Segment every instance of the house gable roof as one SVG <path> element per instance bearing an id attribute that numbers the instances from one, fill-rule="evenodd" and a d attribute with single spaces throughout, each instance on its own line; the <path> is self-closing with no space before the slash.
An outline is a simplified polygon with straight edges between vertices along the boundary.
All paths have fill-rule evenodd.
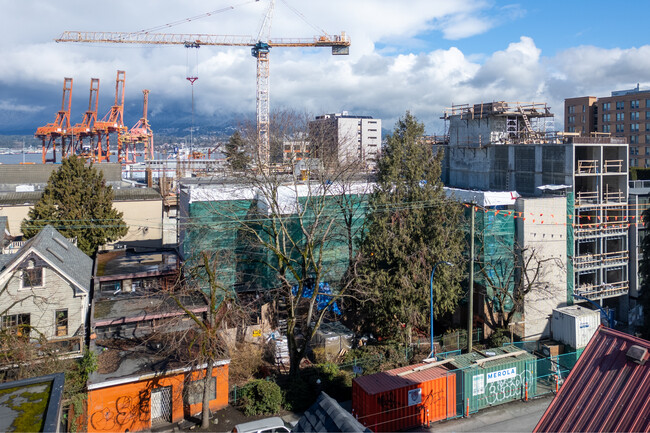
<path id="1" fill-rule="evenodd" d="M 306 411 L 292 430 L 292 432 L 365 432 L 372 433 L 371 430 L 364 426 L 358 421 L 348 412 L 339 405 L 338 402 L 330 397 L 322 391 L 315 403 Z"/>
<path id="2" fill-rule="evenodd" d="M 0 275 L 3 280 L 9 274 L 32 252 L 36 254 L 48 263 L 51 267 L 59 272 L 75 286 L 78 291 L 90 293 L 93 263 L 91 259 L 56 230 L 48 224 L 36 236 L 27 241 L 17 253 L 12 255 L 6 260 L 0 260 Z"/>
<path id="3" fill-rule="evenodd" d="M 573 369 L 535 428 L 534 432 L 645 432 L 650 431 L 650 375 L 650 342 L 618 331 L 601 326 L 592 338 Z M 633 351 L 637 354 L 635 362 Z"/>

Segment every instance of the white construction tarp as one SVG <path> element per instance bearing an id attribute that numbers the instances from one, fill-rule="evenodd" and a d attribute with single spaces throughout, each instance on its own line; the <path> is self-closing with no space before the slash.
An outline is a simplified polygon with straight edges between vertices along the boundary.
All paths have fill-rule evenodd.
<path id="1" fill-rule="evenodd" d="M 448 197 L 452 198 L 463 203 L 473 203 L 479 206 L 486 207 L 503 206 L 514 205 L 516 200 L 520 195 L 515 191 L 485 191 L 469 190 L 445 187 L 444 189 Z"/>

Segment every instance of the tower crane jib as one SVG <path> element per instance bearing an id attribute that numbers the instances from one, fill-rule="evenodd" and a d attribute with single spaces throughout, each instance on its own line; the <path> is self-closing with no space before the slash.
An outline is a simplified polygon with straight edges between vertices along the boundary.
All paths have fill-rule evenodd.
<path id="1" fill-rule="evenodd" d="M 250 36 L 216 35 L 204 34 L 175 34 L 140 32 L 131 33 L 125 32 L 100 32 L 66 31 L 54 41 L 58 42 L 105 43 L 153 45 L 179 45 L 197 47 L 204 45 L 225 46 L 250 46 L 252 55 L 257 61 L 256 114 L 258 137 L 258 155 L 260 159 L 260 170 L 264 172 L 269 169 L 269 158 L 270 142 L 269 131 L 269 84 L 270 78 L 269 59 L 270 49 L 274 47 L 331 47 L 331 55 L 349 55 L 350 39 L 343 31 L 340 35 L 323 34 L 310 38 L 274 39 L 269 37 L 274 9 L 275 0 L 270 0 L 269 6 L 262 20 L 259 30 L 257 39 Z M 208 13 L 194 18 L 209 16 Z M 187 20 L 183 20 L 176 23 L 181 23 Z"/>

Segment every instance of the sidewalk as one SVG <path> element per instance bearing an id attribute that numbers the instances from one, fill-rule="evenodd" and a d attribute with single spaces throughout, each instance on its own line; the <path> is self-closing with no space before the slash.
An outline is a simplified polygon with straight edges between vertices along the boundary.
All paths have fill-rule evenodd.
<path id="1" fill-rule="evenodd" d="M 430 429 L 423 428 L 410 430 L 416 432 L 531 432 L 534 428 L 546 409 L 550 404 L 554 396 L 553 393 L 527 402 L 519 401 L 505 404 L 482 410 L 474 414 L 467 418 L 460 418 L 432 424 Z"/>

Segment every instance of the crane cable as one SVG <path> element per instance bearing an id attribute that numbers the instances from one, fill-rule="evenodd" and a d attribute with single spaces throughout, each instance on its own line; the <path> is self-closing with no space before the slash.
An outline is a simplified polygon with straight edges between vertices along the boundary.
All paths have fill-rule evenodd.
<path id="1" fill-rule="evenodd" d="M 191 86 L 191 115 L 190 138 L 190 158 L 193 151 L 193 140 L 194 118 L 194 84 L 198 79 L 198 50 L 201 46 L 199 44 L 191 43 L 186 43 L 185 46 L 188 49 L 187 54 L 187 70 L 186 79 L 190 82 Z M 190 49 L 196 49 L 194 62 L 191 61 L 190 57 Z"/>
<path id="2" fill-rule="evenodd" d="M 141 30 L 135 33 L 146 33 L 155 32 L 163 29 L 190 22 L 200 19 L 208 17 L 220 13 L 232 10 L 243 5 L 256 2 L 260 0 L 249 0 L 244 2 L 224 8 L 219 9 L 191 17 L 165 24 L 146 29 Z"/>

